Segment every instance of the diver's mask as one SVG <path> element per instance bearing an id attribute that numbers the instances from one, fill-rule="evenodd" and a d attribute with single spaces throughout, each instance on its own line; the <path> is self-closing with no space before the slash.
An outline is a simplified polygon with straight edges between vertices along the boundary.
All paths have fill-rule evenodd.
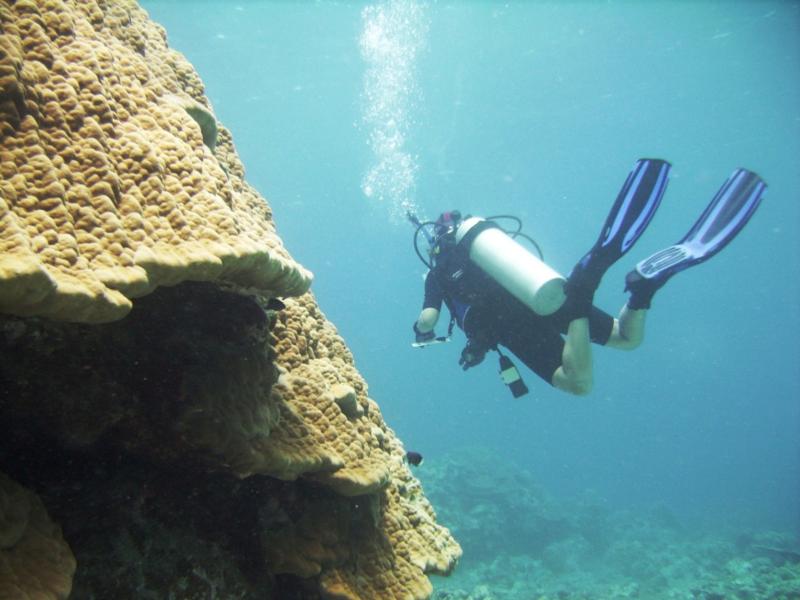
<path id="1" fill-rule="evenodd" d="M 443 248 L 455 244 L 455 233 L 462 220 L 462 216 L 459 210 L 453 210 L 441 213 L 434 223 L 434 233 L 433 244 L 429 253 L 432 259 L 442 252 Z"/>

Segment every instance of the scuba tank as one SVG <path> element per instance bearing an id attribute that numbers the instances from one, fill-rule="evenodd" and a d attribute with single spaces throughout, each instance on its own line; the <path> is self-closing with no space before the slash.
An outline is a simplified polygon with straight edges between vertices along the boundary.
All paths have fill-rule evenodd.
<path id="1" fill-rule="evenodd" d="M 566 298 L 564 290 L 565 278 L 508 235 L 494 222 L 477 217 L 468 217 L 460 223 L 455 233 L 456 246 L 464 252 L 473 263 L 524 304 L 539 315 L 546 316 L 556 312 L 562 305 Z"/>

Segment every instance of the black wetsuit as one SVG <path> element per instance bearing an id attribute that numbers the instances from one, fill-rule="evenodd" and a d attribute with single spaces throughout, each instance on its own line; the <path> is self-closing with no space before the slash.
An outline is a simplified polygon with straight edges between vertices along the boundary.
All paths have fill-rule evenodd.
<path id="1" fill-rule="evenodd" d="M 565 342 L 562 335 L 566 333 L 572 314 L 568 301 L 554 315 L 540 316 L 513 296 L 456 249 L 450 248 L 438 256 L 433 269 L 426 276 L 423 308 L 441 309 L 442 301 L 446 304 L 467 337 L 490 348 L 498 344 L 507 348 L 543 379 L 550 383 L 556 370 L 562 363 L 562 355 Z M 593 306 L 589 321 L 591 342 L 603 345 L 609 340 L 613 327 L 614 317 Z"/>

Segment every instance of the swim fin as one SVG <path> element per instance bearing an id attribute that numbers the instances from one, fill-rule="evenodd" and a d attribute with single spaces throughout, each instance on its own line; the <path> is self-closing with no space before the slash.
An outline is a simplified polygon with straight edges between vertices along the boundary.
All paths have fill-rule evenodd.
<path id="1" fill-rule="evenodd" d="M 626 291 L 632 292 L 628 305 L 632 309 L 649 308 L 653 295 L 673 275 L 710 258 L 723 249 L 744 227 L 759 206 L 768 185 L 754 172 L 739 167 L 727 180 L 686 235 L 677 243 L 655 253 L 638 263 L 633 271 L 626 276 Z"/>
<path id="2" fill-rule="evenodd" d="M 568 279 L 566 290 L 568 295 L 581 298 L 581 305 L 591 302 L 591 298 L 607 269 L 626 253 L 640 237 L 650 222 L 660 204 L 667 185 L 669 172 L 671 165 L 666 161 L 659 159 L 639 159 L 628 176 L 614 203 L 595 244 L 581 259 L 573 269 Z"/>

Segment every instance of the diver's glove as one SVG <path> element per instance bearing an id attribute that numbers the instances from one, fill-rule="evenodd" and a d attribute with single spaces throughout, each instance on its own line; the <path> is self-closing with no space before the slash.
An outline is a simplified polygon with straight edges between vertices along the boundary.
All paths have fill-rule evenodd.
<path id="1" fill-rule="evenodd" d="M 470 338 L 462 351 L 459 363 L 464 371 L 479 364 L 483 361 L 489 348 L 485 345 Z"/>
<path id="2" fill-rule="evenodd" d="M 416 320 L 413 325 L 413 330 L 415 334 L 415 339 L 416 343 L 423 343 L 431 341 L 435 338 L 435 334 L 434 330 L 427 332 L 422 332 L 418 329 Z"/>

